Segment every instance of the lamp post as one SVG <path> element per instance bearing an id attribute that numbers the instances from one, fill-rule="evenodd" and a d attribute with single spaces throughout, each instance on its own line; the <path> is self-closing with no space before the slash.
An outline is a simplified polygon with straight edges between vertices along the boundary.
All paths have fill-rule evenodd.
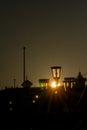
<path id="1" fill-rule="evenodd" d="M 55 66 L 51 67 L 52 76 L 56 83 L 56 87 L 58 84 L 58 82 L 60 78 L 61 74 L 61 66 Z"/>

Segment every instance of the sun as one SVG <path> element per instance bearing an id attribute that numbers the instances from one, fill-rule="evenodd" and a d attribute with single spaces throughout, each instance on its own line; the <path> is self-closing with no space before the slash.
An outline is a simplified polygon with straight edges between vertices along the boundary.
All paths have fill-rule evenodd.
<path id="1" fill-rule="evenodd" d="M 53 88 L 60 87 L 62 85 L 59 83 L 57 84 L 54 80 L 51 84 L 52 89 Z"/>
<path id="2" fill-rule="evenodd" d="M 55 81 L 54 80 L 51 84 L 52 89 L 53 88 L 56 88 L 57 86 Z"/>

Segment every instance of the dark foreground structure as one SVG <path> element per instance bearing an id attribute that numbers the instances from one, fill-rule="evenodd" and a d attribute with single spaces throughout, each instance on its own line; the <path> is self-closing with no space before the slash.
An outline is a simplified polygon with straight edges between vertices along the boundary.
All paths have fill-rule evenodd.
<path id="1" fill-rule="evenodd" d="M 67 91 L 65 91 L 63 87 L 58 88 L 53 90 L 54 89 L 43 89 L 38 87 L 32 88 L 11 88 L 3 90 L 0 91 L 0 125 L 1 129 L 21 130 L 40 130 L 51 129 L 55 130 L 58 129 L 77 130 L 86 130 L 87 128 L 87 90 L 86 86 L 81 86 L 83 87 L 74 87 L 71 89 L 67 89 Z"/>
<path id="2" fill-rule="evenodd" d="M 27 81 L 23 83 L 24 88 L 7 88 L 3 90 L 0 90 L 0 129 L 5 130 L 5 129 L 14 130 L 44 130 L 48 129 L 48 130 L 52 129 L 55 130 L 59 129 L 74 130 L 87 130 L 87 87 L 85 84 L 86 79 L 82 77 L 81 73 L 80 72 L 77 78 L 68 77 L 63 80 L 65 85 L 55 88 L 51 88 L 50 86 L 46 87 L 30 87 L 31 83 Z"/>

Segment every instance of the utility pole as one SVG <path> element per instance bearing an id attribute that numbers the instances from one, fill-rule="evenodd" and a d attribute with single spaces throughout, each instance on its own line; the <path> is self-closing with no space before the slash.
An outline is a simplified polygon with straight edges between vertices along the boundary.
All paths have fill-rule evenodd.
<path id="1" fill-rule="evenodd" d="M 13 79 L 14 83 L 14 87 L 15 89 L 15 84 L 16 80 L 15 78 Z"/>
<path id="2" fill-rule="evenodd" d="M 25 83 L 25 49 L 27 48 L 23 47 L 23 79 Z"/>

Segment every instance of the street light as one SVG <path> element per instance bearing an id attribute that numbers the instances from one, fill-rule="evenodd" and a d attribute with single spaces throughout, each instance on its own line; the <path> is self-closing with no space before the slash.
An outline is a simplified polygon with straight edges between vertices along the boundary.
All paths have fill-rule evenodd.
<path id="1" fill-rule="evenodd" d="M 52 76 L 56 83 L 56 87 L 58 84 L 58 82 L 60 78 L 61 74 L 61 66 L 55 66 L 51 67 Z"/>

